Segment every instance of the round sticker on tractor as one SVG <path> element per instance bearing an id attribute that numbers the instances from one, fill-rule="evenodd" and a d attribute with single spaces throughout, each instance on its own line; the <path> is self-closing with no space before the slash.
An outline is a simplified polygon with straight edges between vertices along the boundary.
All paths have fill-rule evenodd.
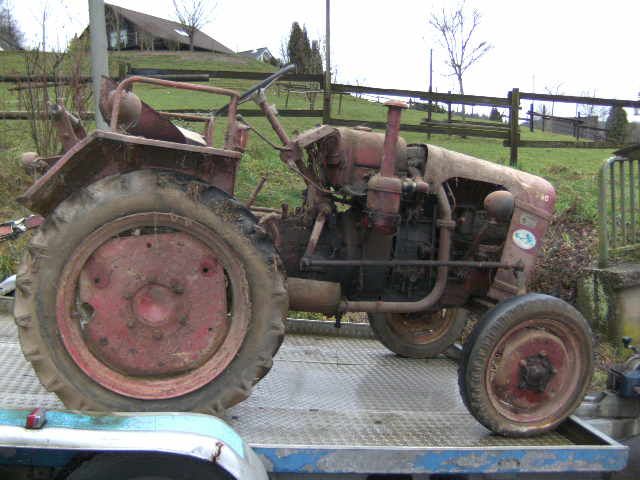
<path id="1" fill-rule="evenodd" d="M 529 250 L 535 247 L 537 242 L 535 235 L 531 232 L 527 230 L 523 229 L 518 230 L 514 231 L 513 236 L 514 243 L 519 247 L 525 250 Z"/>

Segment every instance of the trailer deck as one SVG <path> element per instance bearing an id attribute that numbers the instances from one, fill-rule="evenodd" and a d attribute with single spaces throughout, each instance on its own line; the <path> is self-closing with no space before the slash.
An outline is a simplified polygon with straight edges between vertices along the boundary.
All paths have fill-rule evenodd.
<path id="1" fill-rule="evenodd" d="M 620 470 L 626 465 L 628 449 L 574 417 L 552 433 L 528 439 L 511 439 L 492 434 L 477 422 L 466 410 L 458 393 L 456 363 L 449 359 L 414 360 L 396 357 L 371 337 L 369 327 L 350 325 L 338 330 L 325 322 L 290 321 L 286 338 L 274 362 L 273 369 L 255 388 L 251 398 L 228 411 L 227 420 L 261 458 L 268 471 L 296 473 L 505 473 L 528 472 L 602 472 Z M 40 406 L 55 409 L 64 408 L 54 395 L 45 391 L 21 353 L 13 320 L 8 315 L 0 318 L 0 366 L 5 373 L 0 379 L 0 407 L 21 409 Z"/>

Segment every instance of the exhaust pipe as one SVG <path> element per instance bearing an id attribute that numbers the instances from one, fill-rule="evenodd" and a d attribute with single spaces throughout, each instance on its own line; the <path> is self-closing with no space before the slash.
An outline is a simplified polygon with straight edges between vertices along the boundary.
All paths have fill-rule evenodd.
<path id="1" fill-rule="evenodd" d="M 341 287 L 339 283 L 292 277 L 287 278 L 287 286 L 289 297 L 289 305 L 291 310 L 307 312 L 316 312 L 328 314 L 334 314 L 338 312 L 341 300 Z"/>

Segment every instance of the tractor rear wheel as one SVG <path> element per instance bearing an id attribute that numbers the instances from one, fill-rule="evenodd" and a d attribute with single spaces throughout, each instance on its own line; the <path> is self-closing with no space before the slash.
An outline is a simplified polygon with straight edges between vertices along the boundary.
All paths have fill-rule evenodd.
<path id="1" fill-rule="evenodd" d="M 589 386 L 592 373 L 592 337 L 588 323 L 576 309 L 560 299 L 546 295 L 531 293 L 504 301 L 488 312 L 478 323 L 465 343 L 459 370 L 459 386 L 464 403 L 475 418 L 491 431 L 507 436 L 531 436 L 553 429 L 568 417 L 580 404 Z"/>
<path id="2" fill-rule="evenodd" d="M 198 411 L 216 414 L 247 397 L 253 385 L 268 372 L 284 334 L 283 321 L 289 304 L 279 259 L 268 236 L 256 224 L 255 218 L 240 204 L 219 190 L 188 177 L 171 172 L 147 170 L 107 177 L 79 191 L 58 206 L 31 241 L 18 273 L 15 316 L 23 351 L 46 389 L 55 392 L 68 408 L 117 411 Z"/>
<path id="3" fill-rule="evenodd" d="M 414 358 L 432 358 L 443 352 L 459 338 L 466 324 L 468 317 L 466 310 L 459 308 L 445 309 L 434 312 L 420 312 L 405 314 L 377 313 L 369 314 L 369 323 L 377 339 L 390 350 L 400 356 Z"/>

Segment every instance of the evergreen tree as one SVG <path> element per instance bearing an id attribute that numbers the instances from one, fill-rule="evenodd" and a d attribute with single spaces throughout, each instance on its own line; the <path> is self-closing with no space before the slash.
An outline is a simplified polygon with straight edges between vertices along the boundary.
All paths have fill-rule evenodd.
<path id="1" fill-rule="evenodd" d="M 300 73 L 304 72 L 305 66 L 305 48 L 304 41 L 306 34 L 297 22 L 293 22 L 287 48 L 287 52 L 289 57 L 290 62 L 296 64 L 296 70 Z"/>
<path id="2" fill-rule="evenodd" d="M 24 36 L 13 16 L 11 7 L 7 0 L 0 0 L 0 40 L 8 45 L 17 49 L 23 49 Z"/>
<path id="3" fill-rule="evenodd" d="M 611 107 L 609 115 L 606 121 L 605 127 L 607 130 L 607 140 L 616 143 L 621 144 L 625 142 L 627 136 L 628 122 L 626 111 L 620 105 Z"/>
<path id="4" fill-rule="evenodd" d="M 320 43 L 317 39 L 310 42 L 306 27 L 301 28 L 298 22 L 293 22 L 287 45 L 287 54 L 289 62 L 295 64 L 298 73 L 311 73 L 313 74 L 322 73 L 323 69 L 322 62 L 322 55 L 320 49 Z"/>
<path id="5" fill-rule="evenodd" d="M 501 122 L 502 120 L 502 116 L 496 107 L 493 107 L 491 110 L 489 117 L 489 120 L 492 121 L 496 121 Z"/>
<path id="6" fill-rule="evenodd" d="M 311 42 L 311 49 L 310 53 L 308 73 L 315 74 L 319 74 L 323 72 L 323 63 L 318 39 Z"/>
<path id="7" fill-rule="evenodd" d="M 311 51 L 311 47 L 306 26 L 303 26 L 303 35 L 302 42 L 304 55 L 303 56 L 304 60 L 303 71 L 305 73 L 309 73 L 310 65 Z"/>

